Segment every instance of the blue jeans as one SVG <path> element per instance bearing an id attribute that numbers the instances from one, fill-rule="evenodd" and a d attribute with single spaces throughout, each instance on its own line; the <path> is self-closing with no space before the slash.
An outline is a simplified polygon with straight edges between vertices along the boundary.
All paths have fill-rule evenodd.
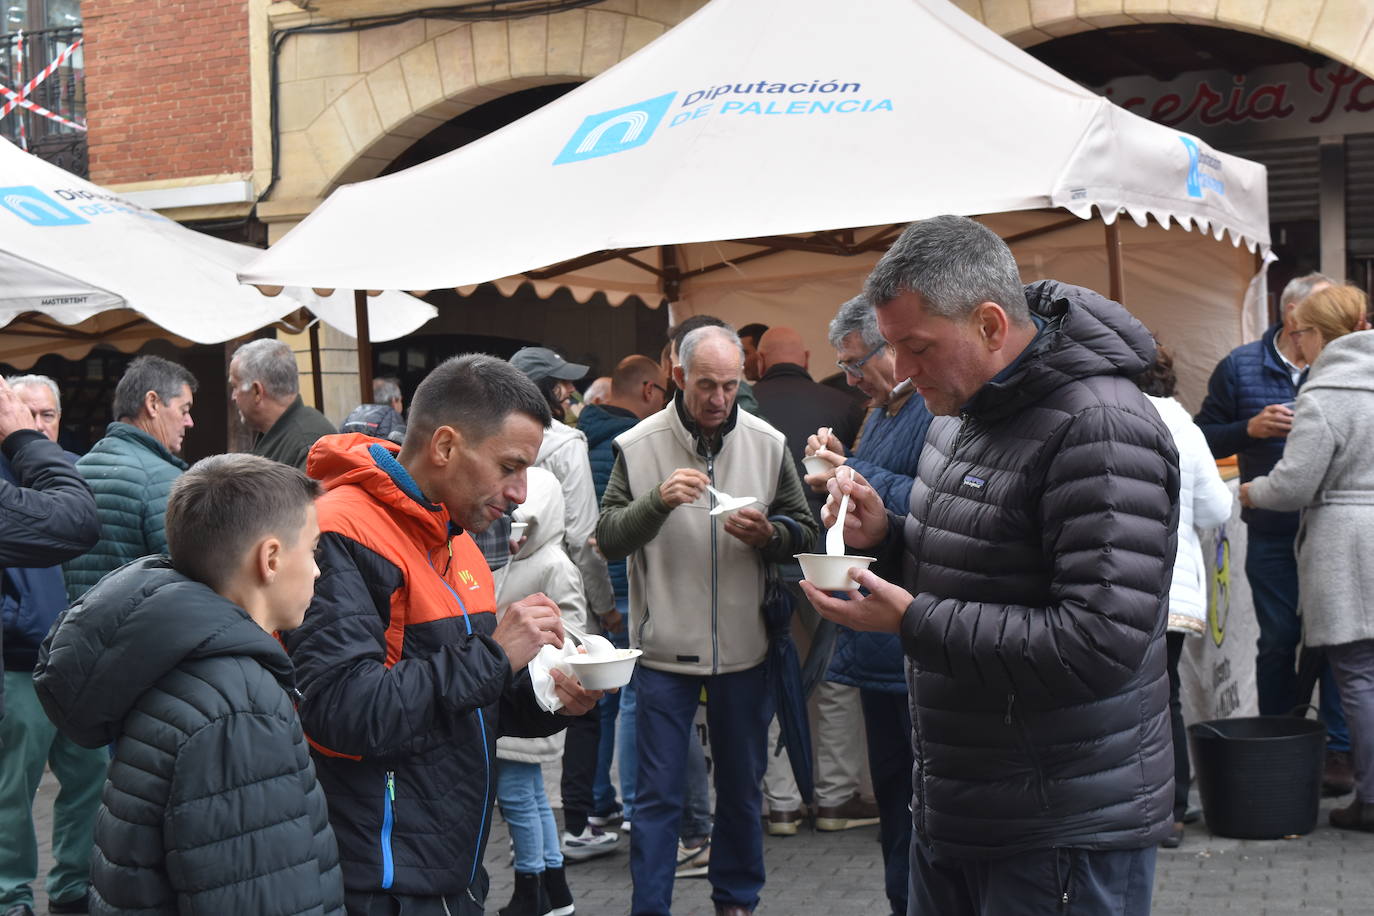
<path id="1" fill-rule="evenodd" d="M 563 866 L 559 832 L 544 789 L 540 764 L 519 762 L 497 759 L 497 798 L 508 826 L 515 853 L 514 868 L 517 873 L 541 873 L 547 868 L 559 868 Z"/>
<path id="2" fill-rule="evenodd" d="M 710 798 L 710 788 L 703 743 L 697 734 L 693 733 L 688 743 L 686 754 L 685 783 L 685 797 L 680 836 L 694 845 L 700 840 L 712 834 L 712 816 Z"/>
<path id="3" fill-rule="evenodd" d="M 1283 715 L 1308 702 L 1308 697 L 1297 697 L 1297 648 L 1301 640 L 1302 626 L 1298 611 L 1299 588 L 1294 536 L 1262 533 L 1249 529 L 1245 567 L 1260 632 L 1257 643 L 1256 674 L 1259 710 L 1262 715 Z M 1320 672 L 1319 713 L 1328 730 L 1328 749 L 1344 751 L 1351 747 L 1337 684 L 1329 665 L 1323 659 Z"/>
<path id="4" fill-rule="evenodd" d="M 1045 849 L 997 859 L 938 858 L 914 836 L 911 843 L 910 916 L 1060 916 L 1064 914 L 1113 914 L 1117 916 L 1150 916 L 1157 848 L 1093 851 L 1077 849 Z"/>
<path id="5" fill-rule="evenodd" d="M 703 685 L 708 695 L 707 716 L 713 754 L 717 809 L 708 877 L 713 901 L 720 906 L 739 906 L 751 910 L 757 905 L 764 880 L 761 782 L 766 764 L 766 738 L 772 707 L 763 665 L 745 671 L 711 676 L 674 674 L 641 667 L 636 672 L 639 771 L 637 779 L 631 865 L 634 916 L 667 916 L 671 911 L 677 845 L 683 813 L 687 752 L 693 718 Z"/>
<path id="6" fill-rule="evenodd" d="M 605 695 L 600 702 L 601 726 L 597 765 L 593 785 L 594 813 L 603 816 L 612 814 L 618 806 L 615 788 L 610 779 L 610 768 L 619 744 L 618 774 L 621 793 L 620 805 L 625 819 L 633 819 L 635 772 L 637 767 L 635 719 L 636 702 L 633 681 L 616 693 Z M 607 633 L 606 637 L 617 648 L 629 648 L 629 622 L 626 616 L 624 625 L 619 633 Z M 616 606 L 624 616 L 628 611 L 628 600 L 616 598 Z"/>

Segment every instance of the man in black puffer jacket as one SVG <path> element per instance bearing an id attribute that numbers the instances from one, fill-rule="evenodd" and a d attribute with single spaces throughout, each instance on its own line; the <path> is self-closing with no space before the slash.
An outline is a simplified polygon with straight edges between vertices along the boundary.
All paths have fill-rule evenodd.
<path id="1" fill-rule="evenodd" d="M 293 665 L 271 632 L 300 625 L 319 573 L 313 557 L 319 534 L 314 503 L 322 488 L 296 469 L 250 455 L 224 455 L 204 460 L 174 483 L 165 514 L 170 556 L 144 557 L 108 575 L 63 614 L 41 648 L 33 683 L 47 715 L 68 738 L 85 747 L 116 746 L 96 823 L 89 907 L 96 914 L 230 914 L 330 916 L 344 912 L 344 891 L 334 832 L 296 710 Z"/>
<path id="2" fill-rule="evenodd" d="M 860 600 L 840 601 L 806 586 L 818 611 L 853 628 L 900 633 L 908 661 L 915 750 L 911 912 L 923 916 L 995 913 L 1001 916 L 1054 912 L 1148 914 L 1157 844 L 1171 830 L 1172 764 L 1164 642 L 1168 587 L 1176 548 L 1178 468 L 1170 433 L 1130 379 L 1153 360 L 1154 340 L 1122 307 L 1087 290 L 1047 280 L 1022 288 L 1011 252 L 993 232 L 963 217 L 939 217 L 911 225 L 875 268 L 865 288 L 884 336 L 895 347 L 898 378 L 910 378 L 934 414 L 905 521 L 889 513 L 865 482 L 830 482 L 829 520 L 840 491 L 853 496 L 845 542 L 863 552 L 877 548 L 881 575 L 904 582 L 905 589 L 866 570 L 853 576 L 870 594 Z"/>

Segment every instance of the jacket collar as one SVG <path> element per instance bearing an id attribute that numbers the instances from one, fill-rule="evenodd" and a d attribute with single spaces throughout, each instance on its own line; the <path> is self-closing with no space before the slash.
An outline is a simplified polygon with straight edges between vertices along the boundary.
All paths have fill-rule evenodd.
<path id="1" fill-rule="evenodd" d="M 1144 371 L 1155 358 L 1155 342 L 1149 331 L 1122 306 L 1090 290 L 1047 279 L 1024 287 L 1029 310 L 1046 323 L 1009 372 L 1003 372 L 980 388 L 963 408 L 964 413 L 990 420 L 1004 417 L 1037 403 L 1055 389 L 1071 382 L 1094 376 L 1120 375 L 1129 377 Z"/>
<path id="2" fill-rule="evenodd" d="M 1277 337 L 1283 326 L 1281 321 L 1276 323 L 1266 330 L 1261 341 L 1261 361 L 1266 370 L 1282 375 L 1286 379 L 1291 380 L 1291 371 L 1279 354 L 1277 346 Z"/>
<path id="3" fill-rule="evenodd" d="M 263 436 L 264 439 L 279 435 L 293 424 L 295 416 L 304 408 L 303 398 L 298 394 L 293 401 Z"/>
<path id="4" fill-rule="evenodd" d="M 812 380 L 808 371 L 801 365 L 789 363 L 779 363 L 769 368 L 767 372 L 760 378 L 759 383 L 775 379 L 789 377 L 795 377 L 804 378 L 808 381 Z"/>
<path id="5" fill-rule="evenodd" d="M 171 453 L 164 445 L 149 434 L 136 426 L 121 421 L 117 421 L 110 424 L 106 430 L 106 436 L 134 443 L 152 452 L 165 461 L 183 470 L 187 469 L 187 463 Z"/>
<path id="6" fill-rule="evenodd" d="M 386 508 L 390 517 L 407 536 L 427 550 L 444 544 L 459 530 L 452 523 L 446 507 L 429 501 L 408 471 L 397 459 L 400 446 L 360 434 L 326 436 L 312 449 L 308 462 L 308 474 L 322 481 L 327 491 L 346 485 L 358 486 Z"/>

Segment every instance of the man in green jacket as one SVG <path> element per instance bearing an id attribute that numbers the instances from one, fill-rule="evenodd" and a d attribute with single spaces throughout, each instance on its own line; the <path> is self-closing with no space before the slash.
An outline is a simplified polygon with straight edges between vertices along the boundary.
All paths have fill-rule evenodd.
<path id="1" fill-rule="evenodd" d="M 670 405 L 615 438 L 619 453 L 604 493 L 597 533 L 598 545 L 609 561 L 628 557 L 631 645 L 644 651 L 636 674 L 638 759 L 631 866 L 634 916 L 666 916 L 670 912 L 689 732 L 700 693 L 705 687 L 717 802 L 708 876 L 718 916 L 743 916 L 755 909 L 764 880 L 760 786 L 766 763 L 766 738 L 772 711 L 763 670 L 768 641 L 761 613 L 765 567 L 811 548 L 818 530 L 782 432 L 738 408 L 737 397 L 744 358 L 738 336 L 727 327 L 702 327 L 684 336 L 674 377 L 678 391 Z M 755 497 L 755 504 L 718 515 L 712 485 L 737 496 Z M 769 519 L 778 514 L 792 519 L 796 527 Z"/>
<path id="2" fill-rule="evenodd" d="M 185 367 L 156 356 L 142 356 L 131 362 L 117 385 L 113 403 L 114 422 L 107 427 L 106 435 L 75 464 L 94 491 L 101 524 L 101 539 L 90 552 L 65 564 L 64 575 L 69 598 L 74 602 L 107 573 L 137 558 L 167 552 L 164 522 L 167 500 L 172 484 L 188 466 L 179 456 L 186 431 L 193 426 L 191 412 L 197 380 Z"/>
<path id="3" fill-rule="evenodd" d="M 336 427 L 319 411 L 304 404 L 299 392 L 299 376 L 294 353 L 286 343 L 275 339 L 258 339 L 240 346 L 232 356 L 228 378 L 231 397 L 245 424 L 261 435 L 251 452 L 257 455 L 305 470 L 309 451 L 320 437 L 336 433 Z"/>

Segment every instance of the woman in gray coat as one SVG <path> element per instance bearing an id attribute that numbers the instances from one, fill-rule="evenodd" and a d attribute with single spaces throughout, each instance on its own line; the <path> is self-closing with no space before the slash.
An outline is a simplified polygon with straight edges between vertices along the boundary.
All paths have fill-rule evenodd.
<path id="1" fill-rule="evenodd" d="M 1356 797 L 1348 807 L 1331 811 L 1330 823 L 1339 828 L 1374 832 L 1374 568 L 1365 561 L 1374 538 L 1374 388 L 1374 334 L 1366 330 L 1367 296 L 1355 287 L 1328 287 L 1304 299 L 1297 308 L 1295 338 L 1312 368 L 1296 402 L 1293 425 L 1281 460 L 1269 474 L 1242 486 L 1241 499 L 1246 506 L 1283 511 L 1303 510 L 1297 545 L 1301 612 L 1306 645 L 1324 648 L 1336 678 L 1349 727 L 1356 778 Z"/>

